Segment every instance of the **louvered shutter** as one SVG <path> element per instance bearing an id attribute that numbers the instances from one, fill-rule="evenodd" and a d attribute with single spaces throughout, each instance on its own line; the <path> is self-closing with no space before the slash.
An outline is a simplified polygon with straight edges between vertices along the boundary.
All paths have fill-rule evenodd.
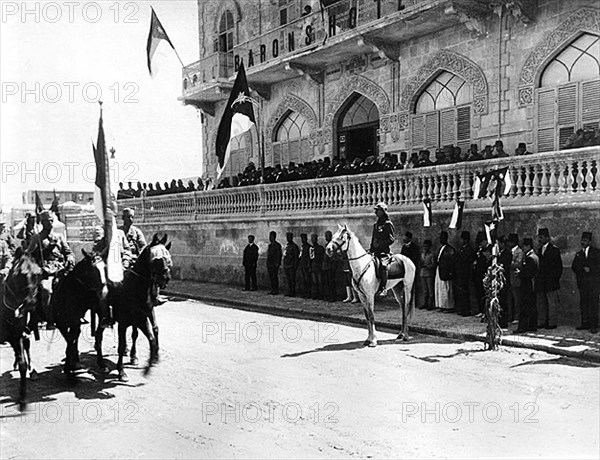
<path id="1" fill-rule="evenodd" d="M 574 133 L 576 128 L 578 107 L 577 100 L 577 83 L 564 86 L 558 88 L 557 107 L 557 121 L 559 132 L 558 149 L 562 149 L 567 141 Z"/>
<path id="2" fill-rule="evenodd" d="M 456 108 L 451 109 L 443 110 L 440 115 L 440 124 L 441 146 L 450 145 L 454 145 L 456 142 L 456 133 L 457 129 L 456 114 Z"/>
<path id="3" fill-rule="evenodd" d="M 467 150 L 470 146 L 471 138 L 471 105 L 457 108 L 457 133 L 456 144 L 460 147 L 463 152 Z"/>
<path id="4" fill-rule="evenodd" d="M 555 120 L 556 106 L 555 89 L 551 88 L 538 91 L 538 99 L 537 136 L 538 152 L 543 152 L 555 150 Z"/>
<path id="5" fill-rule="evenodd" d="M 420 149 L 424 148 L 425 144 L 425 117 L 422 115 L 417 115 L 412 117 L 412 149 Z"/>
<path id="6" fill-rule="evenodd" d="M 600 80 L 590 81 L 581 83 L 581 90 L 582 110 L 581 119 L 584 128 L 596 128 L 599 126 L 600 118 Z"/>
<path id="7" fill-rule="evenodd" d="M 425 144 L 426 148 L 431 148 L 433 149 L 439 147 L 439 112 L 435 112 L 433 113 L 429 113 L 425 115 Z"/>

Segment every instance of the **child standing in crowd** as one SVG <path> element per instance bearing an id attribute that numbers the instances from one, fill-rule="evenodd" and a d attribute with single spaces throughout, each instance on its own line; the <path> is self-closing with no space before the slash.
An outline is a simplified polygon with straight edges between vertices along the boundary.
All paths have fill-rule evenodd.
<path id="1" fill-rule="evenodd" d="M 432 240 L 426 240 L 423 242 L 422 257 L 421 255 L 422 262 L 419 274 L 423 291 L 423 295 L 420 308 L 431 310 L 435 309 L 434 294 L 434 285 L 436 262 L 434 253 L 431 251 L 432 245 Z"/>

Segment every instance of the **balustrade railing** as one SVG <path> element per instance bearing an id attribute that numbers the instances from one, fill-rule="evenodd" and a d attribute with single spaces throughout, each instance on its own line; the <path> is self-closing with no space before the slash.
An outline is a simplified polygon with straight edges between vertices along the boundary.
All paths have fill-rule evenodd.
<path id="1" fill-rule="evenodd" d="M 599 174 L 600 146 L 573 150 L 499 159 L 460 163 L 411 169 L 260 185 L 123 200 L 119 200 L 119 208 L 131 207 L 137 211 L 137 216 L 148 222 L 178 219 L 195 220 L 208 216 L 228 218 L 238 216 L 242 217 L 332 213 L 348 213 L 365 211 L 381 201 L 385 201 L 392 210 L 417 209 L 424 198 L 428 198 L 434 203 L 451 203 L 457 199 L 472 201 L 476 175 L 508 166 L 512 184 L 508 194 L 503 198 L 506 206 L 532 205 L 551 202 L 562 203 L 573 201 L 596 202 L 600 208 Z"/>

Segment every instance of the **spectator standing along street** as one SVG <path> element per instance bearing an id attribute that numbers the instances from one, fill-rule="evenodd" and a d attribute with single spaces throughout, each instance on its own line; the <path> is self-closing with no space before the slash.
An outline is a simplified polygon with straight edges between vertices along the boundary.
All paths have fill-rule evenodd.
<path id="1" fill-rule="evenodd" d="M 268 247 L 266 264 L 271 287 L 270 295 L 278 295 L 279 291 L 279 281 L 278 277 L 282 259 L 282 248 L 279 242 L 276 241 L 276 232 L 272 230 L 269 234 L 269 239 L 270 243 Z"/>
<path id="2" fill-rule="evenodd" d="M 471 316 L 470 293 L 470 285 L 472 277 L 473 262 L 475 258 L 475 254 L 470 242 L 470 233 L 467 231 L 462 231 L 460 239 L 461 243 L 456 253 L 456 260 L 455 267 L 456 277 L 454 287 L 455 306 L 458 312 L 462 316 Z"/>
<path id="3" fill-rule="evenodd" d="M 336 294 L 335 277 L 337 265 L 337 260 L 332 257 L 323 257 L 323 296 L 324 300 L 332 302 L 336 300 Z M 332 239 L 332 232 L 329 230 L 325 232 L 325 236 L 326 242 L 325 247 Z"/>
<path id="4" fill-rule="evenodd" d="M 317 234 L 311 234 L 311 245 L 310 252 L 311 266 L 312 288 L 312 299 L 323 299 L 323 274 L 322 272 L 323 260 L 325 256 L 325 251 L 324 247 L 318 244 L 318 238 Z"/>
<path id="5" fill-rule="evenodd" d="M 445 230 L 440 233 L 440 241 L 441 247 L 438 254 L 437 261 L 437 269 L 435 281 L 435 304 L 438 310 L 450 313 L 455 311 L 452 282 L 454 278 L 455 262 L 455 249 L 448 242 L 448 234 Z"/>
<path id="6" fill-rule="evenodd" d="M 514 323 L 518 321 L 522 295 L 521 292 L 521 279 L 518 274 L 518 270 L 521 269 L 525 253 L 519 246 L 519 239 L 518 234 L 512 233 L 508 237 L 508 243 L 512 254 L 510 271 L 507 276 L 510 280 L 510 288 L 508 292 L 509 321 Z"/>
<path id="7" fill-rule="evenodd" d="M 533 249 L 533 240 L 530 238 L 523 238 L 523 249 L 525 256 L 521 268 L 517 272 L 521 280 L 522 296 L 522 301 L 520 311 L 518 328 L 515 333 L 533 332 L 537 331 L 537 317 L 536 298 L 534 290 L 534 280 L 538 273 L 539 267 L 539 260 Z"/>
<path id="8" fill-rule="evenodd" d="M 429 310 L 435 309 L 435 286 L 436 264 L 435 254 L 431 251 L 432 245 L 431 240 L 425 240 L 423 243 L 422 257 L 422 262 L 419 274 L 421 279 L 423 296 L 420 304 L 421 308 Z"/>
<path id="9" fill-rule="evenodd" d="M 286 296 L 295 297 L 296 295 L 296 274 L 299 262 L 300 252 L 299 248 L 293 241 L 294 234 L 289 231 L 286 235 L 287 242 L 284 253 L 283 262 L 284 271 L 287 283 L 287 289 Z"/>
<path id="10" fill-rule="evenodd" d="M 258 246 L 254 243 L 255 237 L 254 235 L 248 235 L 248 243 L 243 252 L 243 264 L 245 271 L 245 292 L 250 290 L 255 291 L 257 290 L 257 281 L 256 272 L 259 252 Z"/>
<path id="11" fill-rule="evenodd" d="M 298 270 L 302 295 L 303 298 L 310 298 L 312 291 L 311 287 L 312 285 L 311 265 L 310 250 L 312 247 L 308 241 L 308 237 L 306 233 L 302 233 L 300 236 L 301 240 L 301 244 L 299 260 Z"/>
<path id="12" fill-rule="evenodd" d="M 594 333 L 598 332 L 599 301 L 600 293 L 600 250 L 591 246 L 592 236 L 592 232 L 583 232 L 581 239 L 581 245 L 582 249 L 576 254 L 572 264 L 572 268 L 576 276 L 580 297 L 581 323 L 577 330 L 584 330 L 589 328 L 590 332 Z"/>
<path id="13" fill-rule="evenodd" d="M 557 326 L 557 317 L 560 304 L 559 296 L 560 280 L 562 273 L 562 260 L 559 249 L 551 243 L 551 239 L 547 228 L 541 228 L 538 232 L 538 241 L 540 246 L 538 251 L 539 265 L 539 272 L 535 282 L 535 290 L 537 294 L 538 320 L 538 328 L 555 329 Z"/>

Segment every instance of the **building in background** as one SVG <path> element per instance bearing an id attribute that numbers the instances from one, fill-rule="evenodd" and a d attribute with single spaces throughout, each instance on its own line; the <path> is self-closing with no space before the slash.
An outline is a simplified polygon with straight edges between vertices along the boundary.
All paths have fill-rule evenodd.
<path id="1" fill-rule="evenodd" d="M 93 204 L 93 192 L 89 191 L 76 191 L 30 190 L 23 193 L 23 204 L 35 204 L 35 193 L 37 192 L 45 208 L 49 208 L 53 201 L 55 196 L 58 198 L 59 203 L 63 203 L 71 201 L 80 205 L 84 205 Z"/>
<path id="2" fill-rule="evenodd" d="M 183 102 L 201 108 L 204 145 L 204 173 L 213 178 L 216 172 L 215 134 L 240 62 L 244 62 L 252 95 L 260 103 L 260 118 L 264 134 L 264 161 L 267 166 L 300 163 L 326 157 L 351 159 L 425 149 L 432 150 L 450 144 L 466 149 L 476 143 L 480 150 L 500 139 L 509 155 L 523 141 L 531 153 L 559 151 L 579 128 L 597 129 L 600 121 L 600 10 L 595 0 L 517 0 L 513 1 L 461 0 L 280 0 L 273 2 L 257 0 L 198 0 L 200 60 L 183 68 Z M 261 164 L 257 131 L 253 129 L 234 142 L 226 175 L 238 174 L 251 159 L 257 166 Z M 311 13 L 303 15 L 306 6 L 311 6 Z"/>

